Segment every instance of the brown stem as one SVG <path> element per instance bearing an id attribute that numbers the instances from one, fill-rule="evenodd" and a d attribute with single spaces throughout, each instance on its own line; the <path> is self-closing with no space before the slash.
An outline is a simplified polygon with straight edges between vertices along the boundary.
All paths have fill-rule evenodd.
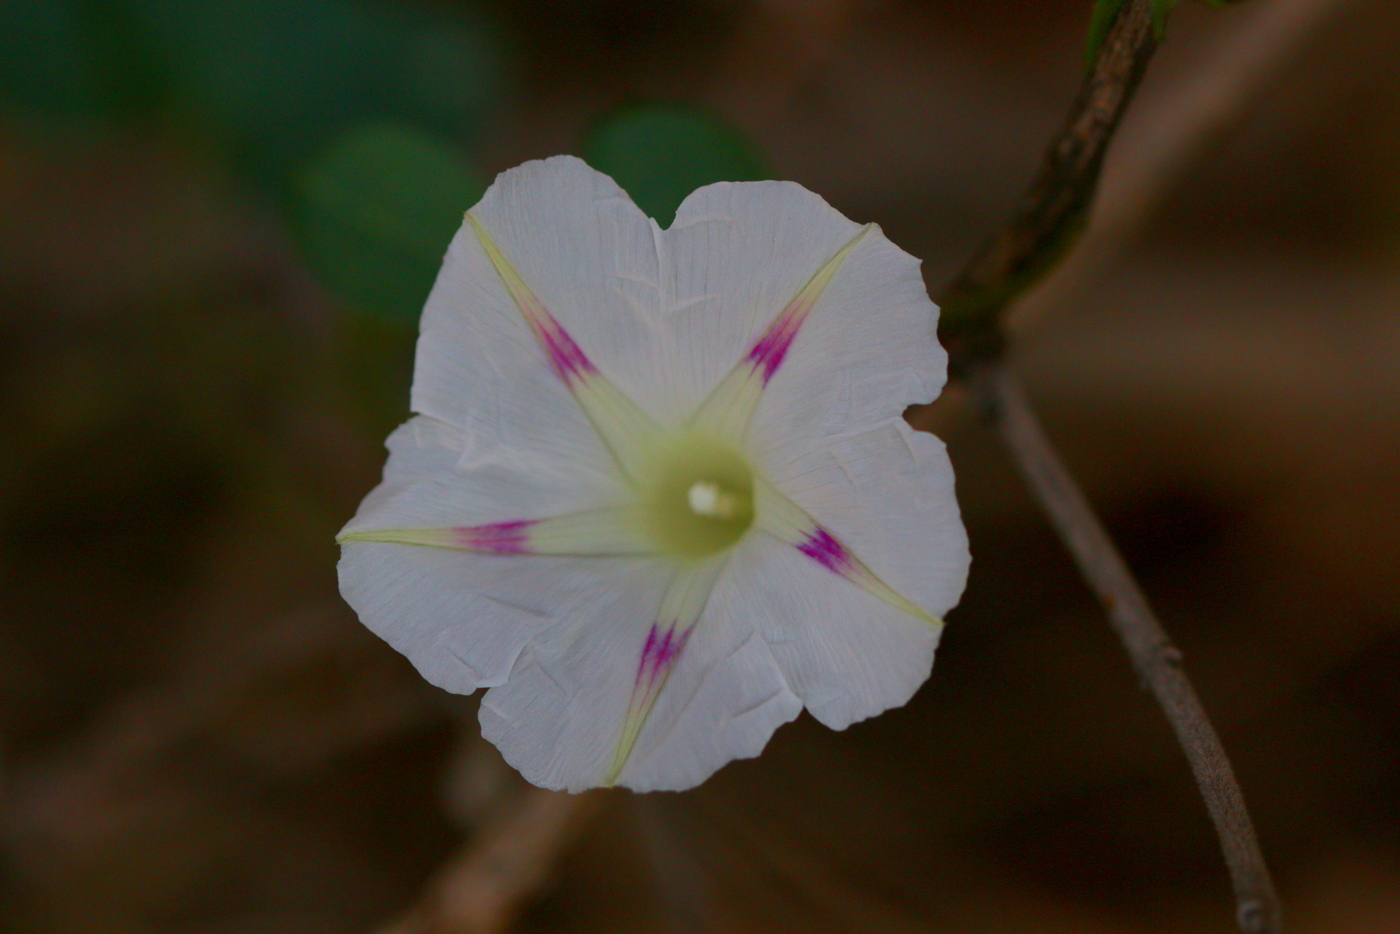
<path id="1" fill-rule="evenodd" d="M 1013 376 L 999 366 L 976 375 L 979 392 L 987 402 L 1009 451 L 1108 614 L 1143 683 L 1152 691 L 1184 750 L 1219 837 L 1237 900 L 1239 925 L 1246 934 L 1278 934 L 1281 930 L 1280 907 L 1238 785 L 1219 739 L 1181 665 L 1181 655 L 1163 629 L 1105 529 L 1044 435 Z"/>
<path id="2" fill-rule="evenodd" d="M 509 929 L 526 900 L 543 886 L 557 859 L 587 818 L 601 805 L 604 795 L 598 792 L 576 795 L 531 788 L 512 807 L 504 809 L 496 822 L 482 829 L 466 847 L 442 866 L 417 904 L 403 917 L 381 930 L 380 934 L 499 934 Z"/>
<path id="3" fill-rule="evenodd" d="M 1214 149 L 1239 123 L 1276 74 L 1328 19 L 1362 0 L 1268 0 L 1239 12 L 1244 18 L 1212 42 L 1190 74 L 1166 90 L 1140 102 L 1133 117 L 1114 138 L 1113 148 L 1106 161 L 1085 232 L 1066 259 L 1030 288 L 1008 309 L 1003 324 L 1012 336 L 1051 311 L 1069 304 L 1126 249 L 1142 226 L 1201 157 Z"/>
<path id="4" fill-rule="evenodd" d="M 678 820 L 671 801 L 654 795 L 632 795 L 627 802 L 632 820 L 640 835 L 654 876 L 656 894 L 669 924 L 670 934 L 707 934 L 715 929 L 709 881 L 696 849 L 693 834 L 688 834 L 683 820 Z"/>
<path id="5" fill-rule="evenodd" d="M 0 812 L 0 835 L 5 841 L 6 857 L 24 862 L 38 852 L 113 853 L 133 830 L 211 808 L 229 789 L 227 775 L 203 767 L 205 760 L 237 762 L 239 774 L 268 781 L 313 773 L 346 752 L 440 719 L 443 713 L 427 686 L 404 677 L 399 666 L 387 665 L 371 640 L 349 637 L 346 616 L 333 604 L 317 602 L 268 622 L 244 619 L 242 626 L 228 629 L 228 638 L 196 639 L 169 680 L 109 705 L 87 733 L 47 754 L 16 763 L 6 772 L 6 805 Z M 310 672 L 322 673 L 327 658 L 356 673 L 357 690 L 329 692 L 313 701 L 298 695 L 278 694 L 281 685 L 304 682 Z M 264 720 L 249 712 L 267 708 L 271 698 L 281 702 L 277 716 Z M 246 733 L 228 730 L 231 723 L 255 722 L 259 728 Z"/>
<path id="6" fill-rule="evenodd" d="M 1082 229 L 1108 144 L 1137 87 L 1156 45 L 1149 0 L 1127 0 L 1110 28 L 1065 124 L 1052 142 L 1040 172 L 1019 201 L 1009 222 L 989 241 L 937 298 L 942 310 L 941 331 L 955 371 L 974 360 L 996 355 L 1000 349 L 999 317 L 1011 300 L 1048 270 L 1069 247 Z"/>

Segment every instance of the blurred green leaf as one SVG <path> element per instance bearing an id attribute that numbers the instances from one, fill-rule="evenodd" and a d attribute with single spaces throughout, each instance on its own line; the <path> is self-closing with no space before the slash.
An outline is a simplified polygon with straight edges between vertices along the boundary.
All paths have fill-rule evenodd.
<path id="1" fill-rule="evenodd" d="M 283 195 L 290 178 L 311 154 L 339 133 L 373 120 L 401 120 L 459 138 L 468 137 L 504 86 L 504 59 L 496 35 L 482 22 L 456 18 L 427 4 L 396 4 L 381 0 L 242 0 L 230 3 L 177 0 L 123 0 L 133 5 L 151 42 L 171 67 L 187 120 L 230 145 L 253 176 Z"/>
<path id="2" fill-rule="evenodd" d="M 28 110 L 52 113 L 71 113 L 91 109 L 95 102 L 93 79 L 79 30 L 79 23 L 68 0 L 31 0 L 0 4 L 0 94 L 7 100 Z"/>
<path id="3" fill-rule="evenodd" d="M 647 214 L 666 227 L 672 222 L 678 205 L 696 188 L 718 181 L 746 181 L 770 178 L 772 173 L 754 146 L 737 129 L 699 109 L 678 105 L 647 105 L 626 107 L 606 117 L 595 127 L 585 143 L 584 159 L 595 168 L 611 176 Z"/>
<path id="4" fill-rule="evenodd" d="M 0 4 L 0 95 L 32 118 L 76 118 L 87 120 L 145 116 L 156 110 L 166 96 L 169 76 L 146 42 L 137 19 L 126 0 L 29 0 Z"/>
<path id="5" fill-rule="evenodd" d="M 310 261 L 329 286 L 355 310 L 383 319 L 408 323 L 416 321 L 451 238 L 461 223 L 463 214 L 484 193 L 483 179 L 455 149 L 426 133 L 396 124 L 373 124 L 348 133 L 313 160 L 303 174 L 299 188 L 302 238 Z"/>

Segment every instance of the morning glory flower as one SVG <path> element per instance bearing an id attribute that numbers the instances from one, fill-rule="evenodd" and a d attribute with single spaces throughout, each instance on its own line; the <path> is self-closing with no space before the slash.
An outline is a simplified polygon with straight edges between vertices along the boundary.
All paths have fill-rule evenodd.
<path id="1" fill-rule="evenodd" d="M 610 179 L 570 157 L 526 163 L 499 176 L 453 239 L 423 314 L 411 403 L 416 415 L 391 435 L 384 479 L 341 533 L 340 589 L 366 625 L 408 657 L 430 682 L 456 693 L 488 688 L 479 708 L 483 733 L 530 782 L 571 791 L 616 784 L 643 791 L 693 787 L 730 760 L 758 755 L 776 728 L 806 710 L 835 730 L 906 702 L 929 674 L 945 611 L 960 597 L 970 558 L 942 442 L 907 427 L 902 410 L 939 394 L 946 365 L 917 261 L 890 243 L 875 225 L 858 226 L 798 185 L 784 182 L 722 183 L 696 190 L 663 231 Z"/>

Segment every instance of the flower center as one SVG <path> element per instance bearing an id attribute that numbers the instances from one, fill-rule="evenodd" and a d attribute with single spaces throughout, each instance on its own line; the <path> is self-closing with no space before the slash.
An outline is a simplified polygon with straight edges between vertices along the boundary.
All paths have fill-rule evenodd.
<path id="1" fill-rule="evenodd" d="M 707 438 L 687 437 L 670 444 L 658 459 L 653 478 L 644 495 L 644 513 L 649 531 L 665 551 L 685 557 L 702 557 L 718 553 L 734 545 L 751 526 L 754 517 L 753 474 L 744 459 L 734 451 Z"/>

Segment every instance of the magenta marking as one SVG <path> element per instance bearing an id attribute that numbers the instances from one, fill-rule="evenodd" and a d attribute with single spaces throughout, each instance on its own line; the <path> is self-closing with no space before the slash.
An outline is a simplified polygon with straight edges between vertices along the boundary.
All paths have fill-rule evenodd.
<path id="1" fill-rule="evenodd" d="M 754 345 L 747 357 L 756 370 L 760 370 L 765 386 L 780 367 L 805 318 L 805 312 L 790 310 L 782 314 Z"/>
<path id="2" fill-rule="evenodd" d="M 518 520 L 470 527 L 462 527 L 455 529 L 459 539 L 459 546 L 471 550 L 499 554 L 527 554 L 531 552 L 528 529 L 535 524 L 536 520 Z"/>
<path id="3" fill-rule="evenodd" d="M 849 570 L 853 561 L 852 557 L 845 547 L 823 528 L 818 526 L 815 532 L 809 534 L 804 542 L 798 545 L 798 550 L 834 573 L 845 575 Z"/>
<path id="4" fill-rule="evenodd" d="M 654 622 L 640 656 L 636 682 L 638 687 L 652 687 L 665 676 L 688 641 L 689 630 L 678 635 L 674 627 L 667 628 L 663 634 L 659 634 L 658 627 Z"/>
<path id="5" fill-rule="evenodd" d="M 594 365 L 558 322 L 546 313 L 539 329 L 539 335 L 552 364 L 562 379 L 567 383 L 580 374 L 588 375 L 596 372 Z"/>

